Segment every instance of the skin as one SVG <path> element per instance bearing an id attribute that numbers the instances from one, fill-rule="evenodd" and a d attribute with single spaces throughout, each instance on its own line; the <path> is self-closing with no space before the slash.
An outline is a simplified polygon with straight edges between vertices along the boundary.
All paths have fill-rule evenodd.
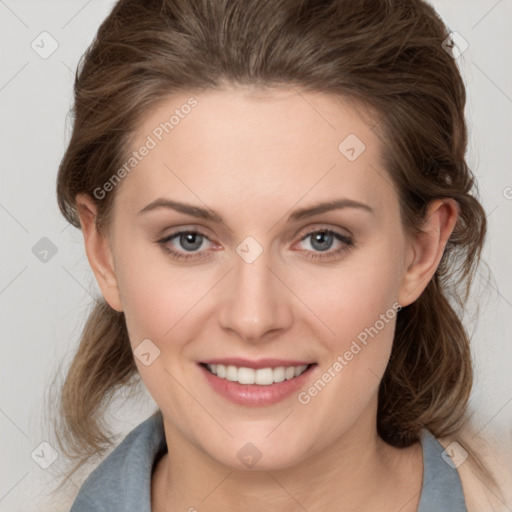
<path id="1" fill-rule="evenodd" d="M 332 509 L 347 511 L 416 511 L 422 483 L 422 455 L 419 443 L 405 449 L 392 448 L 376 434 L 377 389 L 391 352 L 395 320 L 391 320 L 306 406 L 299 403 L 296 394 L 270 407 L 247 407 L 234 404 L 210 389 L 196 363 L 213 357 L 292 358 L 318 362 L 303 389 L 309 388 L 366 327 L 371 326 L 397 302 L 404 307 L 417 299 L 436 270 L 457 216 L 457 204 L 450 199 L 432 201 L 421 234 L 407 235 L 401 223 L 398 196 L 381 161 L 381 143 L 367 117 L 336 96 L 285 89 L 226 88 L 194 94 L 199 104 L 160 142 L 116 188 L 113 215 L 105 233 L 96 230 L 96 206 L 89 196 L 80 194 L 77 199 L 87 254 L 105 300 L 115 309 L 124 312 L 133 349 L 148 338 L 160 349 L 160 356 L 148 367 L 135 358 L 142 380 L 163 413 L 168 453 L 158 463 L 152 477 L 152 506 L 155 511 L 173 510 L 226 511 L 243 510 L 316 511 Z M 181 229 L 195 229 L 206 236 L 199 250 L 205 257 L 176 262 L 157 241 Z M 177 94 L 167 98 L 139 124 L 131 148 L 139 148 L 153 130 L 192 95 Z M 140 215 L 139 211 L 159 197 L 207 207 L 222 216 L 226 226 L 161 207 Z M 369 205 L 373 212 L 351 207 L 326 212 L 292 223 L 286 219 L 293 210 L 340 197 Z M 350 247 L 334 239 L 329 250 L 321 252 L 306 233 L 331 229 L 353 240 Z M 337 148 L 349 134 L 355 134 L 367 147 L 352 163 Z M 255 239 L 264 251 L 249 265 L 235 249 L 249 235 Z M 247 442 L 255 444 L 263 456 L 250 470 L 236 456 Z M 187 250 L 177 237 L 165 245 L 185 255 Z M 314 259 L 307 255 L 327 253 L 333 256 Z"/>

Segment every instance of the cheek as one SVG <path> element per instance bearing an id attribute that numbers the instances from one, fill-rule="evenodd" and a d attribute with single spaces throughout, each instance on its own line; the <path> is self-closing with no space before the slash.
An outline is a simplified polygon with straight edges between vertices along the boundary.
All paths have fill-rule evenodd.
<path id="1" fill-rule="evenodd" d="M 376 407 L 380 382 L 388 364 L 392 346 L 398 306 L 392 299 L 393 283 L 382 282 L 378 285 L 369 275 L 364 283 L 362 279 L 346 278 L 346 287 L 333 293 L 332 302 L 325 305 L 325 314 L 321 317 L 334 333 L 325 330 L 326 334 L 319 340 L 323 345 L 323 356 L 315 377 L 298 393 L 299 413 L 307 417 L 312 438 L 324 439 L 326 443 L 356 423 L 358 418 L 362 418 Z"/>
<path id="2" fill-rule="evenodd" d="M 148 242 L 131 244 L 123 249 L 124 241 L 120 240 L 117 249 L 116 268 L 117 280 L 131 342 L 134 347 L 144 339 L 148 338 L 158 340 L 164 338 L 166 333 L 171 329 L 178 319 L 184 303 L 189 302 L 188 296 L 193 294 L 191 285 L 186 286 L 186 272 L 175 271 L 171 272 L 163 254 Z"/>
<path id="3" fill-rule="evenodd" d="M 131 250 L 119 251 L 120 256 L 116 260 L 116 272 L 131 345 L 134 350 L 145 338 L 151 340 L 160 350 L 159 363 L 165 367 L 176 366 L 184 357 L 183 353 L 190 341 L 200 336 L 205 321 L 204 298 L 211 299 L 216 283 L 224 272 L 207 265 L 188 266 L 175 264 L 168 260 L 164 252 L 147 243 L 129 245 Z M 136 361 L 142 373 L 146 370 Z"/>
<path id="4" fill-rule="evenodd" d="M 118 281 L 122 299 L 128 333 L 138 371 L 146 388 L 159 405 L 166 404 L 166 408 L 175 416 L 180 414 L 180 407 L 187 407 L 197 415 L 197 421 L 200 426 L 204 420 L 174 379 L 172 375 L 183 375 L 188 360 L 185 353 L 190 339 L 200 336 L 200 322 L 193 322 L 194 316 L 201 309 L 193 307 L 208 291 L 208 276 L 198 277 L 201 272 L 200 267 L 195 267 L 196 273 L 183 267 L 172 266 L 156 251 L 141 250 L 140 252 L 134 248 L 128 257 L 119 260 Z M 146 365 L 141 354 L 149 353 L 150 357 L 149 365 Z M 169 396 L 175 398 L 169 402 Z"/>
<path id="5" fill-rule="evenodd" d="M 379 245 L 352 253 L 350 257 L 329 269 L 311 266 L 294 278 L 294 288 L 307 306 L 324 322 L 326 329 L 324 339 L 329 339 L 329 331 L 331 331 L 331 338 L 341 344 L 340 349 L 350 339 L 356 337 L 361 331 L 374 325 L 393 305 L 397 301 L 401 276 L 401 259 L 399 251 L 384 240 Z"/>
<path id="6" fill-rule="evenodd" d="M 326 405 L 330 402 L 348 405 L 364 404 L 375 393 L 388 362 L 391 351 L 398 307 L 397 301 L 401 271 L 401 261 L 399 251 L 384 241 L 370 250 L 361 251 L 328 272 L 317 269 L 296 282 L 298 294 L 321 321 L 317 332 L 323 334 L 317 338 L 323 345 L 323 356 L 319 370 L 320 381 L 316 389 L 306 390 L 305 402 L 314 396 L 327 384 L 330 391 L 322 392 L 322 398 L 315 399 L 316 403 Z"/>

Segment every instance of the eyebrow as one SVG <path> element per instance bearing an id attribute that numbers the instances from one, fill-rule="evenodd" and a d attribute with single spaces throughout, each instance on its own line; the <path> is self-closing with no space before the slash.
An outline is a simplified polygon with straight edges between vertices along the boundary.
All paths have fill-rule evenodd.
<path id="1" fill-rule="evenodd" d="M 195 217 L 221 224 L 227 227 L 226 223 L 220 215 L 212 210 L 164 198 L 158 198 L 138 212 L 139 215 L 162 208 L 170 209 Z M 311 217 L 315 215 L 338 209 L 351 208 L 361 209 L 370 213 L 374 213 L 374 209 L 363 203 L 345 198 L 341 198 L 333 200 L 322 202 L 312 206 L 299 209 L 290 214 L 287 221 L 296 221 Z"/>

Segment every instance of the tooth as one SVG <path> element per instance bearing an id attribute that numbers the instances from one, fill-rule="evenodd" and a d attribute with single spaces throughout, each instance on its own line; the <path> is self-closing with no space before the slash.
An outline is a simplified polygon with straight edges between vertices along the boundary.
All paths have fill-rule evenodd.
<path id="1" fill-rule="evenodd" d="M 307 367 L 307 365 L 300 365 L 302 366 L 295 367 L 294 373 L 295 377 L 299 376 L 300 374 L 304 372 Z"/>
<path id="2" fill-rule="evenodd" d="M 289 380 L 300 375 L 307 369 L 308 365 L 302 365 L 294 367 L 284 367 L 284 366 L 273 368 L 268 367 L 255 370 L 247 367 L 237 367 L 233 365 L 212 364 L 206 366 L 209 370 L 220 378 L 246 385 L 250 385 L 254 384 L 261 385 L 271 385 L 275 383 L 279 383 L 285 380 Z"/>
<path id="3" fill-rule="evenodd" d="M 255 381 L 256 384 L 263 385 L 271 385 L 273 382 L 273 370 L 270 368 L 262 368 L 264 369 L 260 369 L 256 370 Z"/>
<path id="4" fill-rule="evenodd" d="M 251 368 L 242 367 L 238 369 L 238 382 L 241 384 L 254 384 L 255 382 L 255 370 Z"/>
<path id="5" fill-rule="evenodd" d="M 282 382 L 285 380 L 285 367 L 278 367 L 273 370 L 273 381 L 277 383 Z"/>
<path id="6" fill-rule="evenodd" d="M 221 378 L 226 378 L 226 366 L 221 364 L 217 364 L 217 376 Z"/>
<path id="7" fill-rule="evenodd" d="M 238 379 L 238 369 L 236 366 L 230 365 L 226 367 L 226 376 L 225 378 L 230 381 L 237 381 Z"/>
<path id="8" fill-rule="evenodd" d="M 285 371 L 285 379 L 288 380 L 292 379 L 295 375 L 295 371 L 294 367 L 287 367 Z"/>

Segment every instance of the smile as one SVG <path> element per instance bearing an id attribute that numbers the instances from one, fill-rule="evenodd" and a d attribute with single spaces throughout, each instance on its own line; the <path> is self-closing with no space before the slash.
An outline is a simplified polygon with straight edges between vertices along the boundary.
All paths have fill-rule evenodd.
<path id="1" fill-rule="evenodd" d="M 266 386 L 292 379 L 299 376 L 306 371 L 309 365 L 291 366 L 282 366 L 274 368 L 269 367 L 256 369 L 245 367 L 238 367 L 233 365 L 211 364 L 205 364 L 206 368 L 214 375 L 222 379 L 233 382 L 237 382 L 240 384 L 250 385 L 254 384 L 264 386 Z"/>
<path id="2" fill-rule="evenodd" d="M 206 382 L 215 393 L 238 405 L 253 407 L 270 406 L 294 395 L 317 373 L 318 364 L 304 361 L 281 360 L 269 359 L 256 361 L 234 358 L 221 360 L 215 360 L 199 363 L 198 367 L 203 375 Z"/>

